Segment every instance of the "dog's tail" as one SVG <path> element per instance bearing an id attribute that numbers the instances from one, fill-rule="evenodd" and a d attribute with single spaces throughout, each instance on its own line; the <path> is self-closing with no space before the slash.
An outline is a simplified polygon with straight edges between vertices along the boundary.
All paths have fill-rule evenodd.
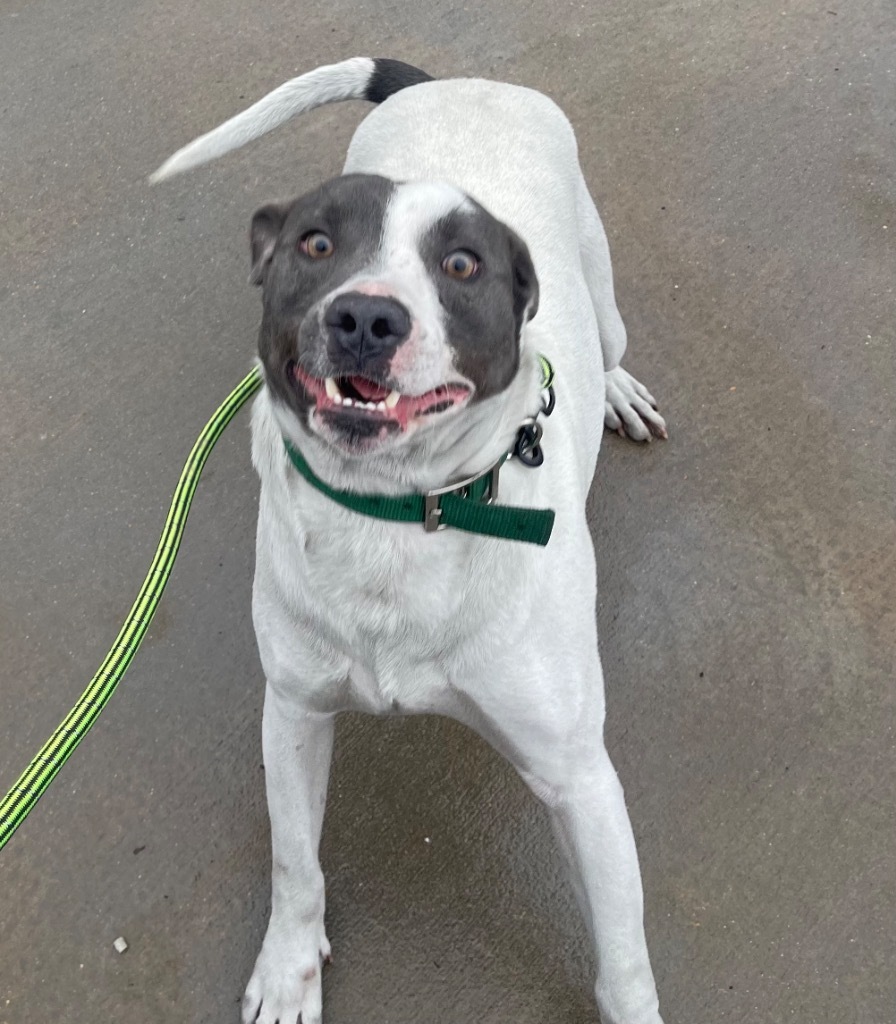
<path id="1" fill-rule="evenodd" d="M 415 67 L 392 59 L 356 57 L 339 63 L 320 67 L 285 83 L 244 111 L 176 152 L 151 175 L 150 182 L 155 183 L 214 159 L 257 138 L 297 115 L 329 103 L 353 99 L 365 99 L 377 104 L 404 88 L 432 80 L 432 76 Z"/>

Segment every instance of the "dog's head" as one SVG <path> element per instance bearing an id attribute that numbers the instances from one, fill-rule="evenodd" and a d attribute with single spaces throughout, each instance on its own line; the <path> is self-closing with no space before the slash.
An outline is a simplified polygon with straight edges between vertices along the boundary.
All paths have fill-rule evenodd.
<path id="1" fill-rule="evenodd" d="M 314 435 L 346 457 L 395 450 L 454 421 L 463 411 L 503 392 L 513 381 L 520 365 L 520 336 L 524 324 L 537 310 L 538 285 L 527 247 L 517 235 L 464 193 L 444 184 L 400 184 L 374 175 L 345 175 L 288 204 L 266 206 L 256 212 L 251 225 L 252 282 L 263 286 L 263 318 L 258 342 L 266 378 L 279 410 L 299 427 L 289 433 Z"/>

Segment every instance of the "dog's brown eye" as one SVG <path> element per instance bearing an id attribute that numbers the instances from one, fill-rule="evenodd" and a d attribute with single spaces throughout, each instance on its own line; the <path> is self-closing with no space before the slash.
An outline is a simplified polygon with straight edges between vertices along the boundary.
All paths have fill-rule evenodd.
<path id="1" fill-rule="evenodd" d="M 467 280 L 473 277 L 478 271 L 480 266 L 478 260 L 471 252 L 464 250 L 458 250 L 448 255 L 442 262 L 442 268 L 445 273 L 456 279 Z"/>
<path id="2" fill-rule="evenodd" d="M 332 255 L 334 251 L 334 244 L 328 235 L 320 231 L 314 231 L 306 235 L 301 239 L 300 246 L 301 251 L 313 259 L 325 259 Z"/>

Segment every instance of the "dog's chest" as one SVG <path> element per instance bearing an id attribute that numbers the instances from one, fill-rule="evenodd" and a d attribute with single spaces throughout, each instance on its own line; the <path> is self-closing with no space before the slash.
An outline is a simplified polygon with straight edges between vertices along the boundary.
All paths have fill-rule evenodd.
<path id="1" fill-rule="evenodd" d="M 494 586 L 500 586 L 486 556 L 474 571 L 469 537 L 448 533 L 431 536 L 410 524 L 384 524 L 312 499 L 310 508 L 304 503 L 300 525 L 279 522 L 270 535 L 277 553 L 271 564 L 281 593 L 288 594 L 302 628 L 349 663 L 349 680 L 335 699 L 342 706 L 378 713 L 401 712 L 451 712 L 454 696 L 452 680 L 465 673 L 465 665 L 480 661 L 495 631 L 488 627 L 495 611 Z M 325 706 L 331 695 L 320 693 L 315 702 Z"/>
<path id="2" fill-rule="evenodd" d="M 354 516 L 355 522 L 346 528 L 309 529 L 304 538 L 303 554 L 310 597 L 313 593 L 318 614 L 353 646 L 405 644 L 418 651 L 427 648 L 427 637 L 444 633 L 462 605 L 466 584 L 459 566 L 432 545 L 421 545 L 405 535 L 416 528 L 407 524 L 385 527 Z"/>

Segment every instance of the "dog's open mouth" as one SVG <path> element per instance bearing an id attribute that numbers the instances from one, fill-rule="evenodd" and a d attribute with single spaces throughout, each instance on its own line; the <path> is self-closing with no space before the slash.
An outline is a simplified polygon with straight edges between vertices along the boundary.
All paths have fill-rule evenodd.
<path id="1" fill-rule="evenodd" d="M 472 392 L 469 387 L 456 383 L 447 383 L 420 395 L 404 394 L 360 375 L 320 378 L 311 376 L 294 362 L 289 368 L 295 380 L 314 401 L 320 412 L 344 412 L 351 415 L 367 417 L 383 423 L 398 424 L 402 430 L 414 419 L 446 411 L 465 402 Z"/>

